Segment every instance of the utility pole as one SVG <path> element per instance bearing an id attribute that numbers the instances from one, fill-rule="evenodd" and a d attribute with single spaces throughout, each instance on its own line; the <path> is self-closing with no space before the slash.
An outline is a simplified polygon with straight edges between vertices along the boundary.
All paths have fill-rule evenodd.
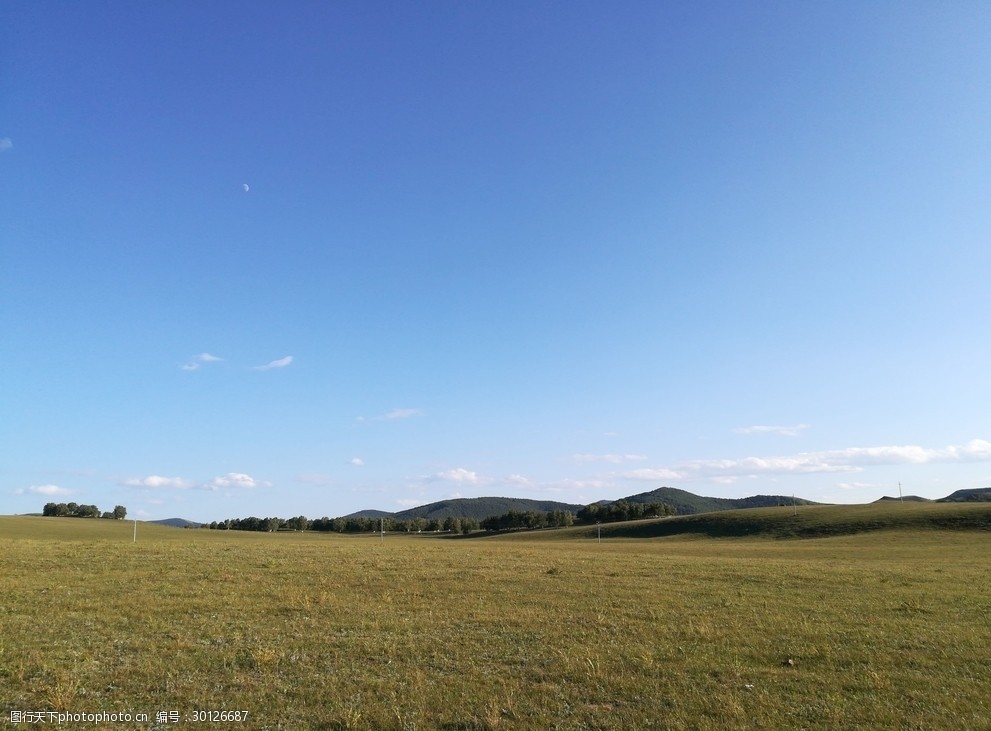
<path id="1" fill-rule="evenodd" d="M 902 490 L 902 486 L 900 480 L 898 484 L 899 488 L 899 501 L 903 503 Z"/>

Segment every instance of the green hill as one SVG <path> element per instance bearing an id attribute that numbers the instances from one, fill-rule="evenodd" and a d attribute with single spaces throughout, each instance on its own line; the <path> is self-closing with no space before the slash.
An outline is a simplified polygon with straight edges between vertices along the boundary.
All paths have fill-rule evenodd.
<path id="1" fill-rule="evenodd" d="M 503 515 L 511 511 L 536 512 L 568 511 L 574 513 L 581 509 L 583 505 L 518 498 L 496 497 L 482 497 L 478 498 L 461 498 L 440 501 L 393 513 L 369 510 L 358 512 L 345 517 L 393 518 L 403 520 L 415 518 L 442 519 L 449 517 L 482 519 Z"/>
<path id="2" fill-rule="evenodd" d="M 789 496 L 772 496 L 760 495 L 743 498 L 721 498 L 705 497 L 672 487 L 662 487 L 655 490 L 631 496 L 623 499 L 627 502 L 638 503 L 650 503 L 659 502 L 673 506 L 677 515 L 688 515 L 745 508 L 753 508 L 819 504 L 800 498 L 793 498 Z"/>
<path id="3" fill-rule="evenodd" d="M 586 506 L 549 501 L 502 497 L 481 497 L 444 500 L 394 513 L 376 510 L 365 510 L 343 517 L 393 518 L 404 520 L 413 518 L 442 519 L 449 517 L 473 518 L 478 520 L 503 515 L 511 511 L 531 512 L 548 512 L 565 510 L 574 513 Z M 758 495 L 742 498 L 722 498 L 701 496 L 687 491 L 671 487 L 661 487 L 654 490 L 625 497 L 621 501 L 644 504 L 659 503 L 670 505 L 678 516 L 688 516 L 745 509 L 810 507 L 823 505 L 806 499 L 779 495 Z M 991 488 L 959 490 L 936 502 L 972 502 L 991 501 Z M 883 497 L 874 504 L 890 502 L 919 503 L 934 502 L 915 496 L 906 496 L 902 499 Z M 599 501 L 606 504 L 618 501 Z"/>
<path id="4" fill-rule="evenodd" d="M 975 488 L 973 489 L 964 489 L 958 490 L 950 495 L 939 500 L 938 502 L 976 502 L 991 501 L 991 488 Z"/>
<path id="5" fill-rule="evenodd" d="M 203 524 L 191 521 L 181 518 L 170 518 L 160 520 L 148 521 L 149 523 L 173 527 L 186 528 L 198 528 Z"/>
<path id="6" fill-rule="evenodd" d="M 892 529 L 920 529 L 991 530 L 991 503 L 890 502 L 886 501 L 863 505 L 832 505 L 767 508 L 725 511 L 563 530 L 592 537 L 600 526 L 602 538 L 655 538 L 691 534 L 712 537 L 763 537 L 779 539 L 796 538 L 816 538 Z"/>

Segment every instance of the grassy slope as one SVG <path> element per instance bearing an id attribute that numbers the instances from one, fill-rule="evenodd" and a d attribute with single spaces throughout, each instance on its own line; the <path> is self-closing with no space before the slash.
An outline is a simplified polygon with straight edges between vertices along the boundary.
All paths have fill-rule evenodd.
<path id="1" fill-rule="evenodd" d="M 626 502 L 641 503 L 660 502 L 674 507 L 677 515 L 686 515 L 716 511 L 763 507 L 773 507 L 783 505 L 816 505 L 811 501 L 794 497 L 758 495 L 738 499 L 706 497 L 683 490 L 669 487 L 662 487 L 651 491 L 624 498 Z"/>
<path id="2" fill-rule="evenodd" d="M 863 505 L 833 505 L 763 508 L 723 511 L 702 514 L 589 526 L 579 526 L 549 533 L 545 537 L 563 540 L 579 537 L 594 537 L 600 530 L 603 537 L 648 539 L 685 535 L 695 535 L 718 538 L 737 537 L 786 539 L 791 538 L 818 538 L 897 529 L 937 530 L 942 529 L 967 530 L 991 530 L 991 503 L 954 503 L 882 502 Z M 518 540 L 541 540 L 538 534 L 523 532 L 511 536 Z"/>
<path id="3" fill-rule="evenodd" d="M 130 543 L 132 523 L 0 517 L 0 728 L 26 728 L 7 723 L 11 709 L 83 712 L 245 709 L 251 721 L 211 727 L 246 729 L 488 730 L 646 728 L 699 731 L 791 728 L 984 729 L 991 712 L 988 664 L 991 542 L 983 531 L 908 529 L 886 518 L 891 530 L 800 541 L 712 540 L 689 534 L 660 540 L 608 540 L 624 526 L 605 526 L 601 545 L 579 531 L 539 531 L 522 540 L 440 541 L 414 537 L 357 537 L 205 531 L 138 525 L 138 544 Z M 820 524 L 841 522 L 818 508 L 798 509 Z M 776 511 L 741 511 L 774 523 Z M 850 510 L 843 519 L 870 518 L 870 511 Z M 154 728 L 152 723 L 114 728 Z"/>

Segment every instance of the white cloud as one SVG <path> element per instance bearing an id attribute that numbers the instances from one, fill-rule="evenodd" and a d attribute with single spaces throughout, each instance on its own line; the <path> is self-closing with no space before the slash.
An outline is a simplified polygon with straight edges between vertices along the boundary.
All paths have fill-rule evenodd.
<path id="1" fill-rule="evenodd" d="M 126 486 L 150 489 L 185 489 L 192 486 L 193 482 L 177 477 L 167 477 L 155 475 L 139 478 L 130 478 L 121 483 Z"/>
<path id="2" fill-rule="evenodd" d="M 423 501 L 414 499 L 399 499 L 395 501 L 395 503 L 405 509 L 417 507 L 425 504 Z"/>
<path id="3" fill-rule="evenodd" d="M 711 480 L 758 475 L 783 474 L 846 473 L 859 472 L 867 467 L 906 464 L 991 461 L 991 442 L 976 438 L 964 445 L 953 445 L 942 448 L 930 448 L 914 445 L 855 447 L 782 456 L 700 460 L 690 461 L 671 468 L 641 469 L 619 475 L 628 479 L 677 479 L 683 480 L 704 479 Z"/>
<path id="4" fill-rule="evenodd" d="M 349 462 L 351 465 L 360 467 L 365 465 L 364 460 L 358 457 L 353 457 Z"/>
<path id="5" fill-rule="evenodd" d="M 387 420 L 393 420 L 410 418 L 418 415 L 421 413 L 419 409 L 407 408 L 397 408 L 392 410 L 383 416 L 382 419 Z"/>
<path id="6" fill-rule="evenodd" d="M 398 420 L 410 418 L 420 415 L 423 412 L 419 409 L 411 408 L 396 408 L 384 414 L 373 417 L 365 417 L 361 416 L 357 417 L 357 421 L 385 421 Z"/>
<path id="7" fill-rule="evenodd" d="M 799 424 L 792 426 L 771 426 L 757 425 L 745 427 L 735 428 L 733 433 L 744 434 L 757 434 L 770 433 L 779 435 L 792 437 L 797 436 L 804 430 L 810 427 L 806 424 Z"/>
<path id="8" fill-rule="evenodd" d="M 264 371 L 283 368 L 288 366 L 294 361 L 293 356 L 290 355 L 270 362 L 264 365 L 254 367 L 254 370 Z"/>
<path id="9" fill-rule="evenodd" d="M 835 483 L 836 487 L 845 490 L 868 490 L 885 489 L 890 487 L 890 485 L 886 483 L 877 483 L 855 482 L 843 482 Z"/>
<path id="10" fill-rule="evenodd" d="M 510 485 L 521 487 L 531 487 L 536 484 L 530 479 L 522 475 L 516 474 L 512 474 L 506 478 L 505 482 Z"/>
<path id="11" fill-rule="evenodd" d="M 202 487 L 206 489 L 215 490 L 231 488 L 244 489 L 252 489 L 256 487 L 267 485 L 267 483 L 260 483 L 250 476 L 243 473 L 238 473 L 230 472 L 224 475 L 216 477 Z"/>
<path id="12" fill-rule="evenodd" d="M 205 363 L 209 363 L 222 361 L 222 358 L 204 352 L 194 356 L 187 363 L 180 366 L 181 370 L 192 371 L 197 370 Z"/>
<path id="13" fill-rule="evenodd" d="M 596 455 L 592 454 L 574 454 L 573 460 L 580 463 L 597 462 L 604 462 L 616 464 L 633 461 L 643 461 L 647 459 L 645 455 L 625 454 L 627 455 L 613 454 Z"/>
<path id="14" fill-rule="evenodd" d="M 72 494 L 75 491 L 52 484 L 47 485 L 33 486 L 26 488 L 21 488 L 14 491 L 15 494 L 34 494 L 48 496 L 63 496 Z"/>
<path id="15" fill-rule="evenodd" d="M 461 483 L 477 484 L 483 481 L 476 472 L 461 468 L 457 468 L 435 474 L 433 479 L 440 480 L 451 481 Z"/>
<path id="16" fill-rule="evenodd" d="M 12 141 L 9 137 L 0 138 L 0 152 L 2 152 L 11 149 L 13 145 Z"/>
<path id="17" fill-rule="evenodd" d="M 681 473 L 664 468 L 642 468 L 625 473 L 621 476 L 629 479 L 644 480 L 673 480 L 682 479 L 683 475 Z"/>
<path id="18" fill-rule="evenodd" d="M 536 491 L 555 493 L 586 493 L 601 494 L 604 490 L 608 490 L 614 487 L 613 483 L 607 480 L 597 479 L 578 480 L 569 478 L 559 480 L 540 483 L 534 486 Z"/>

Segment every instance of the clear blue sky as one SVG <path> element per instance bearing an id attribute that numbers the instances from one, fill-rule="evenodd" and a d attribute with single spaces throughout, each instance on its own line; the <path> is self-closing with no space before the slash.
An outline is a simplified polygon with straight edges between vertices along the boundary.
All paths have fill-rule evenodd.
<path id="1" fill-rule="evenodd" d="M 0 513 L 38 512 L 47 501 L 126 506 L 133 517 L 335 516 L 366 508 L 397 510 L 454 496 L 503 495 L 583 503 L 672 486 L 711 496 L 783 494 L 830 502 L 866 502 L 898 491 L 930 497 L 991 484 L 991 286 L 991 4 L 980 2 L 311 2 L 63 2 L 6 0 L 0 17 Z"/>

